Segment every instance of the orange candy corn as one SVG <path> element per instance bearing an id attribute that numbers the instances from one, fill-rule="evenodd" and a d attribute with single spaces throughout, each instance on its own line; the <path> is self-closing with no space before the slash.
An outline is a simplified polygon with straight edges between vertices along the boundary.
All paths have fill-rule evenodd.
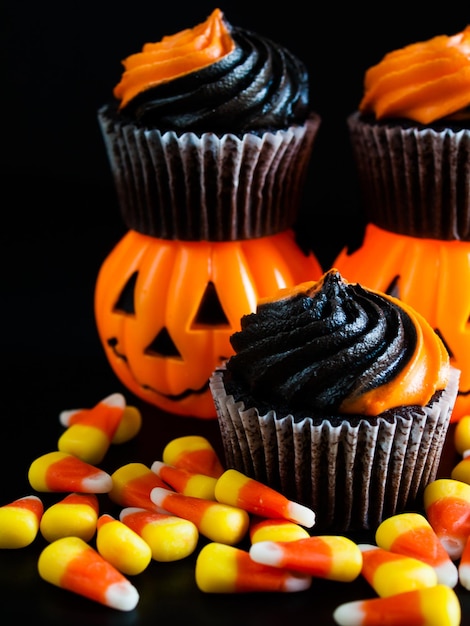
<path id="1" fill-rule="evenodd" d="M 405 592 L 382 598 L 377 598 L 348 602 L 337 607 L 333 614 L 334 621 L 340 626 L 460 626 L 461 620 L 461 609 L 458 597 L 452 589 L 445 585 L 437 585 L 432 587 Z"/>
<path id="2" fill-rule="evenodd" d="M 470 535 L 466 541 L 458 566 L 459 582 L 465 589 L 470 590 Z"/>
<path id="3" fill-rule="evenodd" d="M 249 528 L 249 516 L 247 512 L 240 508 L 226 504 L 185 495 L 162 488 L 154 488 L 151 493 L 151 499 L 157 506 L 181 518 L 192 521 L 196 526 L 201 534 L 213 541 L 231 545 L 236 544 L 244 538 Z"/>
<path id="4" fill-rule="evenodd" d="M 135 587 L 127 580 L 125 576 L 88 544 L 79 537 L 64 537 L 51 543 L 41 552 L 38 562 L 38 571 L 42 579 L 58 587 L 78 594 L 114 609 L 125 611 L 130 611 L 135 608 L 139 600 L 139 594 Z"/>
<path id="5" fill-rule="evenodd" d="M 125 406 L 125 397 L 118 392 L 105 398 L 91 409 L 79 411 L 69 416 L 68 427 L 58 440 L 58 447 L 60 451 L 72 454 L 90 464 L 97 464 L 102 461 L 108 449 L 122 419 Z"/>
<path id="6" fill-rule="evenodd" d="M 169 442 L 165 447 L 163 451 L 162 459 L 164 463 L 196 473 L 203 474 L 217 478 L 225 471 L 216 452 L 208 440 L 204 437 L 195 435 L 176 438 Z"/>
<path id="7" fill-rule="evenodd" d="M 271 518 L 283 518 L 309 528 L 315 524 L 315 513 L 309 508 L 288 499 L 277 491 L 253 479 L 234 469 L 228 469 L 220 476 L 215 487 L 215 497 L 217 501 L 241 508 L 256 515 Z"/>
<path id="8" fill-rule="evenodd" d="M 451 559 L 428 520 L 423 515 L 416 513 L 404 513 L 392 516 L 384 520 L 377 528 L 375 537 L 377 545 L 383 549 L 406 556 L 418 559 L 432 566 L 436 572 L 439 583 L 445 584 L 453 588 L 458 582 L 458 569 Z"/>
<path id="9" fill-rule="evenodd" d="M 151 470 L 157 474 L 164 482 L 176 491 L 182 494 L 211 500 L 215 500 L 215 487 L 217 480 L 215 477 L 208 476 L 204 474 L 197 473 L 181 468 L 174 467 L 159 461 L 155 461 L 151 466 Z"/>
<path id="10" fill-rule="evenodd" d="M 311 577 L 304 574 L 298 574 L 274 567 L 257 563 L 251 559 L 248 552 L 233 546 L 214 542 L 204 546 L 197 557 L 195 573 L 197 586 L 201 591 L 209 593 L 235 593 L 258 592 L 291 592 L 302 591 L 309 588 L 311 584 Z"/>
<path id="11" fill-rule="evenodd" d="M 136 507 L 125 507 L 120 514 L 120 520 L 145 540 L 150 547 L 153 559 L 162 562 L 167 562 L 180 560 L 192 554 L 196 548 L 199 537 L 199 533 L 195 524 L 189 520 L 169 514 L 164 514 Z"/>
<path id="12" fill-rule="evenodd" d="M 432 566 L 420 560 L 388 551 L 376 546 L 368 544 L 359 544 L 363 559 L 361 574 L 381 598 L 421 588 L 434 586 L 438 584 L 437 574 Z"/>
<path id="13" fill-rule="evenodd" d="M 29 495 L 15 500 L 0 507 L 0 549 L 13 549 L 26 547 L 32 543 L 38 534 L 40 522 L 44 509 L 42 501 L 35 495 Z"/>
<path id="14" fill-rule="evenodd" d="M 40 523 L 40 529 L 41 533 L 46 540 L 50 542 L 65 536 L 76 536 L 81 538 L 85 541 L 89 541 L 95 534 L 99 510 L 99 503 L 96 494 L 78 493 L 73 493 L 68 495 L 59 502 L 55 503 L 45 510 Z"/>
<path id="15" fill-rule="evenodd" d="M 142 416 L 138 408 L 134 406 L 130 406 L 126 405 L 123 412 L 122 417 L 111 441 L 112 444 L 120 444 L 128 441 L 137 435 L 141 428 L 142 424 Z M 86 412 L 93 409 L 70 409 L 62 411 L 59 415 L 59 422 L 65 427 L 71 426 L 77 418 L 77 414 Z"/>
<path id="16" fill-rule="evenodd" d="M 96 546 L 99 553 L 104 558 L 121 572 L 127 575 L 137 575 L 144 571 L 151 561 L 152 555 L 150 546 L 136 532 L 119 520 L 108 514 L 102 514 L 97 521 L 97 527 Z"/>
<path id="17" fill-rule="evenodd" d="M 467 539 L 470 534 L 470 485 L 454 479 L 438 479 L 427 485 L 423 494 L 426 517 L 452 560 L 458 560 L 461 556 Z"/>
<path id="18" fill-rule="evenodd" d="M 150 498 L 150 494 L 153 488 L 158 487 L 163 487 L 168 488 L 168 485 L 154 472 L 144 464 L 135 462 L 124 465 L 119 468 L 111 475 L 112 481 L 112 487 L 108 495 L 112 501 L 124 507 L 133 506 L 145 508 L 151 510 L 159 510 Z"/>
<path id="19" fill-rule="evenodd" d="M 54 451 L 43 455 L 31 463 L 28 473 L 28 479 L 34 490 L 41 492 L 69 492 L 92 493 L 108 493 L 112 487 L 112 478 L 108 473 L 70 454 L 59 451 Z"/>
<path id="20" fill-rule="evenodd" d="M 344 536 L 313 536 L 308 538 L 285 542 L 279 541 L 263 541 L 257 542 L 250 547 L 249 554 L 252 559 L 258 563 L 302 573 L 325 579 L 349 582 L 357 578 L 361 571 L 362 565 L 362 554 L 357 544 Z"/>

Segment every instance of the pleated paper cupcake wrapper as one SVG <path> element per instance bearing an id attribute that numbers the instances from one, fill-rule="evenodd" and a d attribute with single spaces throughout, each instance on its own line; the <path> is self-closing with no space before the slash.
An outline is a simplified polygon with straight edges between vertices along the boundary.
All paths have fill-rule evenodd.
<path id="1" fill-rule="evenodd" d="M 98 115 L 124 221 L 127 227 L 141 233 L 165 239 L 227 241 L 253 238 L 275 234 L 291 228 L 297 219 L 308 165 L 320 120 L 316 114 L 312 114 L 304 125 L 295 125 L 286 130 L 267 132 L 260 136 L 248 133 L 239 138 L 231 133 L 219 137 L 213 133 L 196 134 L 189 132 L 178 135 L 173 131 L 162 133 L 158 130 L 141 128 L 129 123 L 123 123 L 104 106 L 99 110 Z"/>
<path id="2" fill-rule="evenodd" d="M 225 392 L 222 368 L 215 371 L 210 382 L 212 393 L 216 407 L 227 467 L 234 468 L 280 491 L 289 498 L 312 508 L 316 514 L 315 531 L 338 531 L 375 529 L 382 520 L 396 513 L 421 506 L 424 487 L 436 477 L 452 409 L 457 393 L 459 371 L 453 368 L 450 382 L 439 400 L 430 407 L 411 413 L 396 414 L 392 419 L 378 418 L 375 422 L 363 417 L 356 425 L 344 420 L 336 427 L 330 421 L 305 418 L 296 423 L 291 415 L 277 420 L 275 410 L 261 416 L 256 408 L 247 408 Z"/>
<path id="3" fill-rule="evenodd" d="M 351 143 L 357 169 L 362 201 L 367 220 L 386 230 L 410 236 L 443 240 L 455 240 L 470 241 L 470 129 L 453 130 L 449 128 L 441 131 L 431 128 L 414 127 L 402 128 L 396 123 L 366 123 L 356 111 L 348 119 Z"/>

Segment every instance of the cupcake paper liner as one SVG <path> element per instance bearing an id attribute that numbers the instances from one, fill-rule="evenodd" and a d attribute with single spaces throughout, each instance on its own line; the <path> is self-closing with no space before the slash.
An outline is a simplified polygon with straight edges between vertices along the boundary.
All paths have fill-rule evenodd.
<path id="1" fill-rule="evenodd" d="M 452 367 L 449 383 L 436 402 L 427 407 L 407 407 L 372 418 L 364 417 L 355 421 L 344 419 L 335 427 L 329 419 L 305 418 L 297 422 L 292 415 L 277 419 L 274 409 L 262 415 L 256 407 L 245 408 L 244 402 L 235 402 L 233 396 L 226 393 L 223 380 L 225 368 L 216 369 L 209 382 L 216 407 L 227 467 L 236 469 L 278 490 L 290 499 L 311 507 L 316 513 L 315 531 L 356 531 L 376 528 L 384 519 L 399 512 L 421 508 L 424 487 L 436 477 L 443 447 L 458 388 L 459 371 Z"/>
<path id="2" fill-rule="evenodd" d="M 106 105 L 98 111 L 98 117 L 113 175 L 121 211 L 126 226 L 141 233 L 164 239 L 226 241 L 254 238 L 278 233 L 292 227 L 297 217 L 308 164 L 320 121 L 319 115 L 312 113 L 304 124 L 260 135 L 247 133 L 240 138 L 233 134 L 226 134 L 220 137 L 213 133 L 197 134 L 190 132 L 180 134 L 141 127 L 121 120 Z"/>
<path id="3" fill-rule="evenodd" d="M 366 219 L 382 228 L 396 233 L 419 237 L 446 240 L 470 241 L 470 128 L 455 129 L 449 128 L 441 129 L 418 126 L 407 126 L 392 122 L 367 122 L 356 111 L 348 119 L 351 144 L 356 165 Z"/>

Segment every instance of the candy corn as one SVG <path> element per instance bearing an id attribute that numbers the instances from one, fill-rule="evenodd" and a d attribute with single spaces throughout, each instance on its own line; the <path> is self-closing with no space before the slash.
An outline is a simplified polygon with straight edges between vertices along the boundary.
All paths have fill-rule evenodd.
<path id="1" fill-rule="evenodd" d="M 399 554 L 415 558 L 432 566 L 436 572 L 438 581 L 453 588 L 458 583 L 458 573 L 457 568 L 444 548 L 434 530 L 428 521 L 423 515 L 416 513 L 405 513 L 392 516 L 386 519 L 378 526 L 375 536 L 377 545 L 383 549 Z"/>
<path id="2" fill-rule="evenodd" d="M 451 478 L 455 480 L 470 484 L 470 455 L 467 455 L 455 465 L 451 472 Z"/>
<path id="3" fill-rule="evenodd" d="M 298 539 L 308 538 L 310 536 L 308 532 L 304 527 L 284 519 L 267 519 L 256 516 L 253 516 L 250 521 L 249 534 L 251 543 L 255 543 L 259 541 L 294 541 Z"/>
<path id="4" fill-rule="evenodd" d="M 70 417 L 68 427 L 58 440 L 58 449 L 76 456 L 86 462 L 92 464 L 97 464 L 101 462 L 109 448 L 112 439 L 122 418 L 125 406 L 125 400 L 122 394 L 115 393 L 101 401 L 92 409 L 77 412 Z"/>
<path id="5" fill-rule="evenodd" d="M 420 588 L 434 586 L 438 584 L 437 574 L 432 566 L 420 560 L 391 552 L 370 544 L 358 544 L 363 556 L 362 575 L 369 583 L 379 596 L 385 597 Z"/>
<path id="6" fill-rule="evenodd" d="M 241 508 L 256 515 L 271 518 L 283 518 L 309 528 L 315 524 L 315 513 L 309 508 L 288 499 L 280 493 L 256 480 L 249 477 L 234 469 L 228 469 L 220 476 L 215 487 L 215 497 L 217 501 Z"/>
<path id="7" fill-rule="evenodd" d="M 466 541 L 458 566 L 459 582 L 465 589 L 470 590 L 470 535 Z"/>
<path id="8" fill-rule="evenodd" d="M 452 560 L 460 559 L 467 538 L 470 534 L 470 485 L 453 479 L 438 479 L 427 485 L 424 491 L 424 505 L 426 517 Z"/>
<path id="9" fill-rule="evenodd" d="M 120 514 L 120 520 L 140 536 L 149 545 L 153 559 L 157 561 L 166 562 L 180 560 L 192 554 L 196 548 L 199 537 L 199 533 L 195 524 L 188 520 L 168 514 L 164 514 L 136 507 L 125 507 Z"/>
<path id="10" fill-rule="evenodd" d="M 123 573 L 127 575 L 137 575 L 144 571 L 151 561 L 152 555 L 151 549 L 147 542 L 128 526 L 119 520 L 108 514 L 103 514 L 98 518 L 97 525 L 96 547 L 101 556 Z"/>
<path id="11" fill-rule="evenodd" d="M 382 598 L 377 598 L 348 602 L 337 607 L 333 614 L 334 621 L 340 626 L 460 626 L 461 621 L 461 607 L 457 596 L 453 590 L 445 585 L 437 585 L 432 587 L 405 592 Z"/>
<path id="12" fill-rule="evenodd" d="M 470 451 L 470 415 L 464 415 L 457 423 L 454 432 L 454 441 L 455 447 L 457 452 L 463 456 L 467 451 Z"/>
<path id="13" fill-rule="evenodd" d="M 196 583 L 199 589 L 204 592 L 211 593 L 282 592 L 293 592 L 302 591 L 309 588 L 311 584 L 311 576 L 289 572 L 285 570 L 257 563 L 251 559 L 248 553 L 242 549 L 224 544 L 213 542 L 204 546 L 197 557 L 195 573 Z"/>
<path id="14" fill-rule="evenodd" d="M 252 559 L 258 563 L 286 569 L 310 575 L 316 577 L 345 582 L 349 582 L 357 578 L 361 571 L 362 563 L 362 554 L 356 543 L 344 536 L 313 536 L 308 538 L 285 542 L 265 541 L 257 542 L 250 547 L 249 554 Z"/>
<path id="15" fill-rule="evenodd" d="M 224 469 L 216 452 L 208 440 L 204 437 L 196 435 L 189 435 L 173 439 L 164 447 L 162 458 L 164 463 L 176 467 L 185 469 L 195 473 L 203 474 L 217 478 L 223 473 Z"/>
<path id="16" fill-rule="evenodd" d="M 154 472 L 144 464 L 140 463 L 129 463 L 119 468 L 111 475 L 112 483 L 112 487 L 109 492 L 109 496 L 112 501 L 124 507 L 133 506 L 146 508 L 152 510 L 159 510 L 150 498 L 150 493 L 153 488 L 158 487 L 163 487 L 168 488 L 168 485 Z"/>
<path id="17" fill-rule="evenodd" d="M 249 527 L 249 515 L 245 510 L 226 504 L 185 495 L 162 488 L 154 488 L 151 493 L 150 497 L 157 506 L 175 515 L 191 521 L 195 524 L 201 534 L 213 541 L 232 545 L 237 543 L 245 537 Z"/>
<path id="18" fill-rule="evenodd" d="M 38 534 L 40 522 L 44 508 L 42 501 L 36 495 L 29 495 L 15 500 L 0 507 L 0 548 L 13 549 L 26 547 L 32 543 Z"/>
<path id="19" fill-rule="evenodd" d="M 138 408 L 133 406 L 125 406 L 121 419 L 111 441 L 112 444 L 119 444 L 127 442 L 136 436 L 141 429 L 142 421 L 142 417 Z M 92 409 L 70 409 L 62 411 L 59 415 L 59 422 L 65 427 L 71 426 L 77 418 L 77 414 L 86 412 Z"/>
<path id="20" fill-rule="evenodd" d="M 89 541 L 95 534 L 99 510 L 98 498 L 95 494 L 77 493 L 73 493 L 68 495 L 60 501 L 50 506 L 43 514 L 40 524 L 40 532 L 47 541 L 51 542 L 59 538 L 67 536 L 76 536 L 81 538 L 85 541 Z"/>
<path id="21" fill-rule="evenodd" d="M 157 474 L 164 482 L 176 491 L 182 494 L 211 500 L 215 500 L 215 487 L 217 479 L 208 475 L 197 473 L 181 468 L 174 467 L 159 461 L 155 461 L 151 466 L 151 470 Z"/>
<path id="22" fill-rule="evenodd" d="M 48 544 L 40 554 L 38 562 L 38 571 L 42 579 L 60 588 L 71 591 L 92 600 L 112 608 L 124 611 L 132 611 L 138 603 L 139 597 L 137 589 L 112 564 L 107 561 L 94 549 L 80 538 L 76 537 L 65 537 Z"/>
<path id="23" fill-rule="evenodd" d="M 112 477 L 104 471 L 70 454 L 59 451 L 54 451 L 43 455 L 32 462 L 28 472 L 28 479 L 34 490 L 41 492 L 69 492 L 92 493 L 108 493 L 112 487 Z"/>

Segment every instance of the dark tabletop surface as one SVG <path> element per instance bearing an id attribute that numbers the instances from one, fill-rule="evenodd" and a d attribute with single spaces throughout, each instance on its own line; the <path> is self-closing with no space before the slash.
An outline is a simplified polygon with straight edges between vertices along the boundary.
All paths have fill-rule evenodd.
<path id="1" fill-rule="evenodd" d="M 123 388 L 110 369 L 100 345 L 93 316 L 93 290 L 99 266 L 125 232 L 118 210 L 95 110 L 108 98 L 121 70 L 117 62 L 147 42 L 203 21 L 216 5 L 210 2 L 181 2 L 162 15 L 161 5 L 137 0 L 130 6 L 117 2 L 41 3 L 5 1 L 0 8 L 1 40 L 5 60 L 1 158 L 2 214 L 0 233 L 1 302 L 0 313 L 0 421 L 0 505 L 32 492 L 26 475 L 32 460 L 56 447 L 62 429 L 57 415 L 66 408 L 91 407 L 112 392 L 122 391 L 128 402 L 141 408 L 143 428 L 137 439 L 111 448 L 101 466 L 110 471 L 133 460 L 147 464 L 160 460 L 164 446 L 176 435 L 203 434 L 222 455 L 217 422 L 165 414 L 135 398 Z M 426 20 L 420 12 L 394 6 L 393 14 L 364 17 L 356 3 L 339 15 L 331 3 L 308 22 L 302 18 L 304 3 L 294 2 L 277 14 L 271 3 L 220 2 L 229 20 L 281 41 L 305 59 L 312 77 L 312 103 L 323 119 L 323 127 L 309 177 L 298 230 L 326 268 L 343 245 L 356 242 L 363 229 L 346 136 L 345 117 L 359 102 L 363 71 L 391 49 L 444 32 L 451 34 L 463 28 L 468 17 L 442 11 Z M 193 626 L 303 623 L 333 625 L 332 612 L 338 604 L 375 595 L 366 582 L 340 583 L 315 580 L 308 591 L 290 594 L 206 595 L 197 589 L 194 576 L 195 555 L 177 563 L 153 563 L 140 575 L 131 579 L 141 595 L 137 608 L 128 614 L 109 609 L 46 583 L 37 574 L 37 558 L 45 543 L 40 534 L 31 546 L 16 550 L 0 550 L 0 602 L 2 623 L 117 626 L 183 623 Z M 464 623 L 470 623 L 470 592 L 458 587 Z M 447 476 L 456 459 L 450 440 L 441 473 Z M 350 59 L 350 66 L 342 69 L 338 56 Z M 57 497 L 40 494 L 46 505 Z M 357 540 L 374 541 L 367 533 Z M 111 506 L 103 496 L 103 508 Z"/>

